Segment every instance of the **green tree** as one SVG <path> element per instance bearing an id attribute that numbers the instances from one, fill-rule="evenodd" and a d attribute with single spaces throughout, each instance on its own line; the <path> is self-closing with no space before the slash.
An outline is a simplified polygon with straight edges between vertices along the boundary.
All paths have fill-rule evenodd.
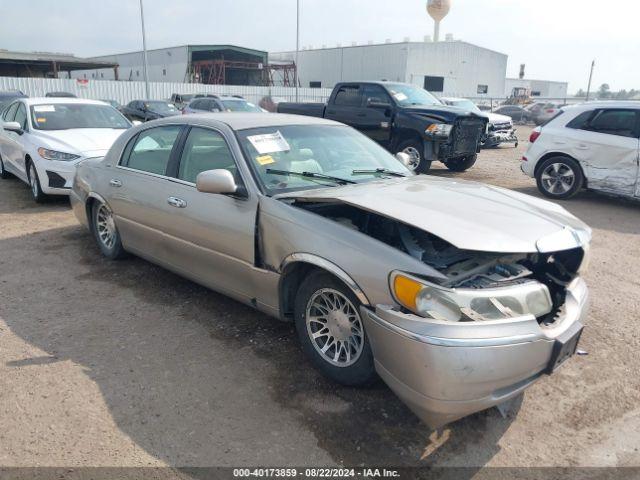
<path id="1" fill-rule="evenodd" d="M 586 93 L 583 89 L 579 89 L 577 93 L 576 92 L 575 97 L 583 98 L 586 97 Z"/>
<path id="2" fill-rule="evenodd" d="M 598 91 L 598 95 L 600 99 L 610 98 L 611 95 L 610 88 L 609 84 L 605 84 L 607 83 L 601 85 Z"/>

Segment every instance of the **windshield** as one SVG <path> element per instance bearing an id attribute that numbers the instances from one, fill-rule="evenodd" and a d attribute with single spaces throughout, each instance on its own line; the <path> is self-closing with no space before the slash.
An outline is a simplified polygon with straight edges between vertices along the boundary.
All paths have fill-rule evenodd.
<path id="1" fill-rule="evenodd" d="M 131 125 L 122 114 L 112 107 L 108 105 L 86 104 L 71 103 L 67 104 L 56 103 L 52 104 L 33 105 L 30 107 L 33 127 L 39 130 L 58 130 L 92 128 L 123 129 L 128 129 Z"/>
<path id="2" fill-rule="evenodd" d="M 481 111 L 475 103 L 470 100 L 465 99 L 462 99 L 458 100 L 451 100 L 447 102 L 449 105 L 461 108 L 478 113 L 481 113 Z"/>
<path id="3" fill-rule="evenodd" d="M 346 126 L 319 125 L 296 125 L 292 126 L 266 127 L 239 131 L 238 137 L 246 158 L 267 194 L 272 195 L 285 192 L 337 185 L 341 183 L 361 183 L 385 176 L 378 171 L 380 169 L 408 176 L 412 174 L 403 164 L 379 145 L 360 133 Z M 284 172 L 311 173 L 308 177 L 277 174 L 273 170 Z M 320 176 L 335 177 L 343 182 L 337 182 Z"/>
<path id="4" fill-rule="evenodd" d="M 221 101 L 224 107 L 227 111 L 248 112 L 262 112 L 262 110 L 258 107 L 252 103 L 240 99 L 238 100 L 223 100 Z"/>
<path id="5" fill-rule="evenodd" d="M 173 113 L 178 112 L 177 108 L 174 105 L 167 102 L 159 101 L 152 101 L 150 102 L 145 102 L 145 108 L 151 112 L 164 113 Z"/>
<path id="6" fill-rule="evenodd" d="M 423 89 L 411 85 L 403 84 L 385 84 L 386 88 L 400 106 L 431 105 L 440 105 L 442 104 L 434 95 Z"/>

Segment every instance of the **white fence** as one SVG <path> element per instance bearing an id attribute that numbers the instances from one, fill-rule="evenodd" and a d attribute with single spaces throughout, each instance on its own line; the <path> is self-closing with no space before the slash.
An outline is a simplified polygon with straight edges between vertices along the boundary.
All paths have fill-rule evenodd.
<path id="1" fill-rule="evenodd" d="M 137 99 L 145 99 L 145 82 L 89 80 L 84 84 L 75 79 L 20 78 L 10 77 L 0 77 L 0 91 L 13 90 L 19 90 L 31 97 L 42 97 L 48 92 L 57 92 L 62 91 L 72 93 L 80 98 L 117 100 L 121 105 Z M 234 95 L 239 95 L 256 104 L 265 96 L 279 97 L 291 101 L 295 101 L 296 96 L 294 87 L 271 86 L 239 86 L 149 82 L 150 99 L 169 99 L 173 93 L 185 94 L 190 93 L 204 93 Z M 320 88 L 299 88 L 299 102 L 324 102 L 330 95 L 332 89 Z"/>

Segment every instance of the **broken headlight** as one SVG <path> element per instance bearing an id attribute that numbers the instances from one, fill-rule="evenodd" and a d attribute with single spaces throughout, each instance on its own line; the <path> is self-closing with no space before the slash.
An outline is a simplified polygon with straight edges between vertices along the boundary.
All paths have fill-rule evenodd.
<path id="1" fill-rule="evenodd" d="M 431 124 L 426 128 L 425 133 L 429 135 L 441 137 L 448 137 L 452 130 L 453 126 L 449 124 Z"/>
<path id="2" fill-rule="evenodd" d="M 553 306 L 548 288 L 540 282 L 532 281 L 499 288 L 474 289 L 445 288 L 427 282 L 411 275 L 395 271 L 390 277 L 390 286 L 394 299 L 402 306 L 422 317 L 454 322 L 465 321 L 484 321 L 514 318 L 531 315 L 538 317 L 548 314 Z"/>

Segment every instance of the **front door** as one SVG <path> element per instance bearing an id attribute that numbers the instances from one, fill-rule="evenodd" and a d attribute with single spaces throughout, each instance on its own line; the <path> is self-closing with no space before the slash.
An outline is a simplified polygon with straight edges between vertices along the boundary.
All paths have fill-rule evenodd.
<path id="1" fill-rule="evenodd" d="M 637 184 L 639 172 L 639 136 L 638 132 L 640 119 L 637 110 L 620 108 L 595 109 L 590 115 L 586 114 L 582 117 L 577 117 L 567 130 L 567 135 L 570 146 L 576 156 L 580 161 L 586 177 L 589 188 L 630 196 L 637 195 Z"/>
<path id="2" fill-rule="evenodd" d="M 248 194 L 241 196 L 203 193 L 196 190 L 196 179 L 198 174 L 206 170 L 225 169 L 232 173 L 238 185 L 244 184 L 233 155 L 223 135 L 217 130 L 201 127 L 192 127 L 188 132 L 181 155 L 172 172 L 175 177 L 166 191 L 165 204 L 170 205 L 170 220 L 165 226 L 168 244 L 168 260 L 174 265 L 178 266 L 185 275 L 214 289 L 243 300 L 249 300 L 254 297 L 251 275 L 254 266 L 257 201 L 255 194 Z"/>
<path id="3" fill-rule="evenodd" d="M 359 129 L 366 135 L 386 148 L 390 148 L 393 104 L 391 97 L 381 85 L 370 84 L 363 86 L 363 109 L 358 114 Z"/>

